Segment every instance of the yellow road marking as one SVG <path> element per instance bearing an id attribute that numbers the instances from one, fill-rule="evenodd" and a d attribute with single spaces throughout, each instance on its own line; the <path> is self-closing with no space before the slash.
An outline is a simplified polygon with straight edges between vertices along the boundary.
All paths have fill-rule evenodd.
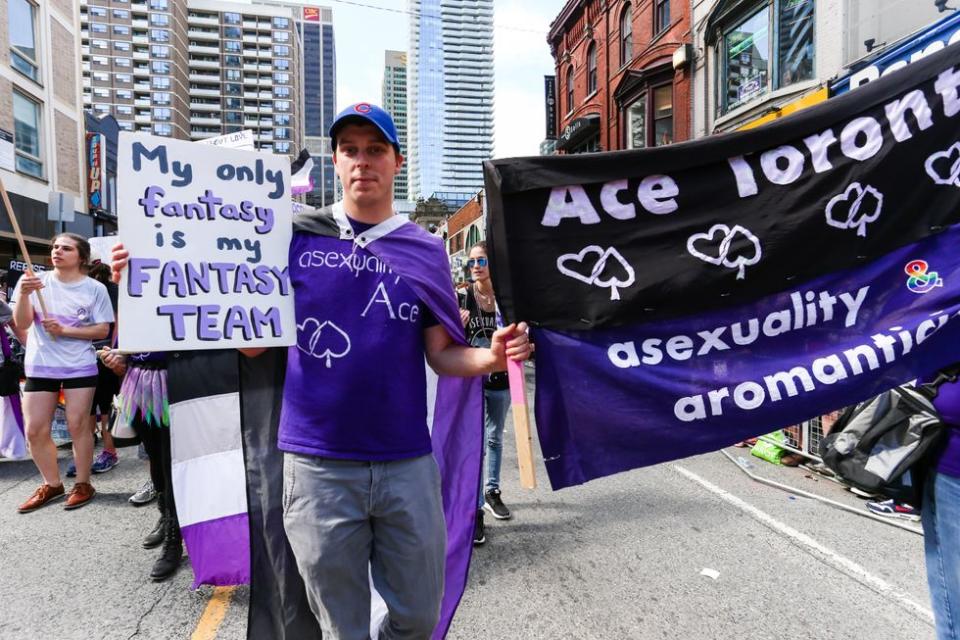
<path id="1" fill-rule="evenodd" d="M 218 630 L 228 610 L 235 587 L 216 587 L 192 635 L 190 640 L 214 640 Z"/>

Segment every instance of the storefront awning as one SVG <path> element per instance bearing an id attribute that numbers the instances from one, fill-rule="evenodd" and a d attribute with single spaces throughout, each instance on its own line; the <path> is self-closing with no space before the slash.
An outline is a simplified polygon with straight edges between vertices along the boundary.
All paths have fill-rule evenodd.
<path id="1" fill-rule="evenodd" d="M 568 124 L 561 133 L 557 140 L 556 148 L 562 150 L 568 150 L 578 145 L 598 132 L 600 128 L 600 114 L 589 114 L 583 117 L 575 119 Z"/>

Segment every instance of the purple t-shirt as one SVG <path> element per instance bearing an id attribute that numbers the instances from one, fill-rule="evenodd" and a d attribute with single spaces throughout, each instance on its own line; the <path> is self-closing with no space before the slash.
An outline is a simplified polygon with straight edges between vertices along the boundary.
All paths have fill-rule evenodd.
<path id="1" fill-rule="evenodd" d="M 432 451 L 427 419 L 424 328 L 437 322 L 411 288 L 374 255 L 351 240 L 296 231 L 292 239 L 290 253 L 290 278 L 295 294 L 298 344 L 289 348 L 278 441 L 281 450 L 303 454 L 354 460 L 394 460 L 422 456 Z"/>
<path id="2" fill-rule="evenodd" d="M 937 469 L 940 472 L 956 477 L 960 477 L 960 382 L 955 383 L 946 383 L 940 386 L 937 398 L 935 399 L 934 404 L 943 418 L 945 423 L 950 426 L 948 443 L 940 458 Z"/>

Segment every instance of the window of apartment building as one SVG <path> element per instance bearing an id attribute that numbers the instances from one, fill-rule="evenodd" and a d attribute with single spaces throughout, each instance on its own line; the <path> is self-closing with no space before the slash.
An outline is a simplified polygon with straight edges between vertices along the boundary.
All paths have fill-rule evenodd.
<path id="1" fill-rule="evenodd" d="M 224 74 L 224 79 L 228 81 L 238 82 L 242 80 L 242 72 L 238 69 L 225 69 Z"/>
<path id="2" fill-rule="evenodd" d="M 292 117 L 288 114 L 276 114 L 274 118 L 275 124 L 278 126 L 289 126 Z"/>
<path id="3" fill-rule="evenodd" d="M 119 128 L 125 131 L 131 132 L 134 131 L 135 127 L 133 123 L 128 121 L 119 121 L 118 124 Z M 125 114 L 128 115 L 130 114 Z"/>
<path id="4" fill-rule="evenodd" d="M 240 53 L 242 50 L 242 44 L 240 41 L 232 40 L 224 40 L 223 43 L 223 49 L 228 52 L 233 53 Z"/>
<path id="5" fill-rule="evenodd" d="M 620 59 L 621 67 L 627 65 L 631 60 L 633 56 L 632 49 L 632 15 L 631 6 L 629 3 L 624 6 L 620 19 Z"/>
<path id="6" fill-rule="evenodd" d="M 165 136 L 172 136 L 172 125 L 168 123 L 156 123 L 152 126 L 154 135 Z"/>
<path id="7" fill-rule="evenodd" d="M 597 47 L 595 42 L 591 42 L 587 52 L 587 94 L 588 96 L 594 93 L 597 89 L 598 74 L 597 73 Z"/>
<path id="8" fill-rule="evenodd" d="M 126 89 L 117 89 L 115 92 L 116 98 L 119 100 L 133 100 L 133 91 Z"/>
<path id="9" fill-rule="evenodd" d="M 673 114 L 673 88 L 672 83 L 655 85 L 647 83 L 629 95 L 635 96 L 624 110 L 625 148 L 636 149 L 663 145 L 672 143 L 674 139 Z M 664 76 L 660 76 L 659 81 L 663 82 Z"/>
<path id="10" fill-rule="evenodd" d="M 115 36 L 116 35 L 121 35 L 126 36 L 130 35 L 131 31 L 130 27 L 125 25 L 121 25 L 113 25 L 112 29 Z"/>
<path id="11" fill-rule="evenodd" d="M 110 62 L 109 58 L 105 56 L 95 55 L 97 56 L 91 56 L 91 61 L 92 65 L 101 66 L 109 66 Z"/>
<path id="12" fill-rule="evenodd" d="M 721 26 L 720 58 L 721 62 L 720 77 L 721 111 L 725 112 L 779 88 L 814 77 L 814 0 L 766 0 L 748 6 L 753 11 L 742 15 Z"/>
<path id="13" fill-rule="evenodd" d="M 224 99 L 224 108 L 238 110 L 243 108 L 243 99 L 236 97 L 228 97 Z"/>
<path id="14" fill-rule="evenodd" d="M 93 89 L 93 95 L 98 98 L 105 99 L 109 99 L 111 94 L 111 90 L 107 88 L 97 87 Z"/>
<path id="15" fill-rule="evenodd" d="M 276 42 L 288 42 L 290 39 L 290 31 L 273 31 L 273 40 Z"/>
<path id="16" fill-rule="evenodd" d="M 165 43 L 170 41 L 170 35 L 168 30 L 162 29 L 150 29 L 149 34 L 150 40 L 154 42 L 161 42 Z"/>
<path id="17" fill-rule="evenodd" d="M 123 41 L 117 40 L 113 42 L 114 50 L 120 51 L 127 52 L 131 51 L 132 46 L 130 41 Z"/>
<path id="18" fill-rule="evenodd" d="M 229 67 L 238 68 L 242 66 L 242 60 L 240 56 L 234 55 L 227 55 L 223 57 L 223 63 L 225 67 Z"/>
<path id="19" fill-rule="evenodd" d="M 114 65 L 117 67 L 130 68 L 132 65 L 132 61 L 130 58 L 120 57 L 116 57 L 114 60 Z"/>
<path id="20" fill-rule="evenodd" d="M 165 75 L 170 73 L 170 63 L 167 61 L 153 61 L 151 64 L 151 72 L 155 74 L 163 74 Z"/>
<path id="21" fill-rule="evenodd" d="M 151 45 L 151 56 L 155 58 L 170 58 L 170 47 L 166 45 Z"/>
<path id="22" fill-rule="evenodd" d="M 286 98 L 290 97 L 290 87 L 284 86 L 275 86 L 273 92 L 275 97 Z"/>
<path id="23" fill-rule="evenodd" d="M 278 127 L 274 129 L 274 135 L 275 139 L 280 140 L 289 140 L 291 136 L 289 127 Z"/>
<path id="24" fill-rule="evenodd" d="M 243 124 L 243 114 L 238 111 L 228 111 L 224 113 L 224 122 L 228 124 Z"/>
<path id="25" fill-rule="evenodd" d="M 170 18 L 169 14 L 163 13 L 150 13 L 150 24 L 154 26 L 161 27 L 165 27 L 169 26 L 170 22 Z"/>
<path id="26" fill-rule="evenodd" d="M 243 94 L 243 89 L 241 84 L 231 83 L 224 83 L 224 93 L 229 96 L 239 96 Z"/>
<path id="27" fill-rule="evenodd" d="M 284 17 L 274 17 L 272 20 L 272 26 L 277 29 L 290 29 L 290 22 L 288 18 Z"/>
<path id="28" fill-rule="evenodd" d="M 110 78 L 110 74 L 103 72 L 94 72 L 91 74 L 94 81 L 105 82 L 109 82 Z"/>
<path id="29" fill-rule="evenodd" d="M 149 9 L 156 11 L 166 11 L 169 9 L 169 5 L 168 0 L 150 0 L 149 5 Z"/>
<path id="30" fill-rule="evenodd" d="M 222 14 L 222 17 L 224 24 L 237 25 L 241 24 L 242 20 L 240 14 L 238 13 L 227 12 Z"/>
<path id="31" fill-rule="evenodd" d="M 273 75 L 273 81 L 280 84 L 290 84 L 290 74 L 285 72 L 274 72 Z"/>
<path id="32" fill-rule="evenodd" d="M 158 108 L 153 108 L 151 114 L 152 119 L 155 121 L 167 121 L 171 120 L 172 114 L 172 110 L 167 107 L 162 107 Z"/>
<path id="33" fill-rule="evenodd" d="M 103 18 L 107 17 L 108 13 L 108 9 L 104 7 L 94 6 L 90 6 L 88 10 L 89 15 L 92 19 L 94 17 Z"/>
<path id="34" fill-rule="evenodd" d="M 281 112 L 286 112 L 290 110 L 290 101 L 284 100 L 275 100 L 274 103 L 274 111 Z"/>
<path id="35" fill-rule="evenodd" d="M 133 113 L 133 107 L 129 105 L 117 105 L 116 108 L 117 113 L 121 115 L 131 116 Z"/>
<path id="36" fill-rule="evenodd" d="M 43 164 L 41 158 L 41 148 L 40 127 L 41 117 L 39 104 L 14 89 L 13 94 L 13 107 L 16 157 L 15 164 L 17 171 L 39 178 L 43 178 Z"/>
<path id="37" fill-rule="evenodd" d="M 98 103 L 93 105 L 93 108 L 96 113 L 104 115 L 109 114 L 111 110 L 111 105 L 107 104 Z"/>
<path id="38" fill-rule="evenodd" d="M 223 38 L 237 39 L 238 40 L 242 38 L 243 34 L 242 28 L 238 26 L 225 26 L 223 29 Z"/>
<path id="39" fill-rule="evenodd" d="M 661 33 L 667 29 L 670 25 L 670 0 L 655 0 L 654 11 L 654 35 Z"/>
<path id="40" fill-rule="evenodd" d="M 112 15 L 114 19 L 125 20 L 130 19 L 130 14 L 129 10 L 123 9 L 112 9 Z"/>
<path id="41" fill-rule="evenodd" d="M 572 66 L 570 66 L 567 71 L 566 78 L 566 87 L 567 109 L 568 113 L 572 112 L 575 106 L 574 99 L 574 71 Z"/>
<path id="42" fill-rule="evenodd" d="M 273 56 L 279 56 L 290 57 L 290 47 L 286 45 L 273 45 Z"/>
<path id="43" fill-rule="evenodd" d="M 152 87 L 155 89 L 170 89 L 171 85 L 171 81 L 169 77 L 161 76 L 154 76 L 151 80 Z"/>
<path id="44" fill-rule="evenodd" d="M 152 103 L 156 105 L 169 105 L 171 102 L 171 94 L 168 92 L 154 92 L 152 95 Z"/>
<path id="45" fill-rule="evenodd" d="M 275 58 L 273 61 L 273 65 L 275 69 L 282 70 L 288 70 L 290 66 L 290 60 L 283 58 Z"/>
<path id="46" fill-rule="evenodd" d="M 280 141 L 275 144 L 274 147 L 275 152 L 280 153 L 289 153 L 291 148 L 291 143 L 289 142 Z"/>
<path id="47" fill-rule="evenodd" d="M 114 75 L 114 80 L 118 83 L 127 84 L 132 83 L 132 77 L 130 74 L 122 73 L 118 73 Z"/>
<path id="48" fill-rule="evenodd" d="M 98 39 L 94 39 L 90 41 L 91 48 L 102 49 L 109 49 L 109 44 L 107 40 Z"/>
<path id="49" fill-rule="evenodd" d="M 108 25 L 103 23 L 91 23 L 90 28 L 92 33 L 102 34 L 106 34 L 108 31 Z"/>

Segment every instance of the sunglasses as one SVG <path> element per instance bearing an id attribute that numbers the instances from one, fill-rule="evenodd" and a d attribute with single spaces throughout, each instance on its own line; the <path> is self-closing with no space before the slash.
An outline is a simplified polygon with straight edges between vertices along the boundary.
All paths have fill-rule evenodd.
<path id="1" fill-rule="evenodd" d="M 488 258 L 478 258 L 476 259 L 468 259 L 466 263 L 467 267 L 472 269 L 475 266 L 483 268 L 488 266 Z"/>

